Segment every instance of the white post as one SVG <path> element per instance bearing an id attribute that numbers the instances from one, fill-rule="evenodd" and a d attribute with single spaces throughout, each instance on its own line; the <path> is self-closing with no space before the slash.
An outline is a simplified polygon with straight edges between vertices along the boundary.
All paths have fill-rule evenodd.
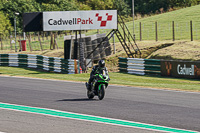
<path id="1" fill-rule="evenodd" d="M 117 53 L 116 52 L 115 43 L 114 33 L 113 35 L 113 54 Z"/>
<path id="2" fill-rule="evenodd" d="M 14 17 L 14 24 L 15 36 L 15 52 L 17 52 L 16 41 L 16 14 Z"/>
<path id="3" fill-rule="evenodd" d="M 71 36 L 71 41 L 70 48 L 69 59 L 71 59 L 72 51 L 72 45 L 74 45 L 74 43 L 73 38 L 74 38 L 72 34 Z"/>
<path id="4" fill-rule="evenodd" d="M 26 40 L 26 36 L 24 31 L 23 33 L 23 37 L 24 39 L 22 40 Z"/>
<path id="5" fill-rule="evenodd" d="M 15 12 L 14 15 L 14 23 L 15 35 L 15 52 L 17 52 L 16 41 L 16 15 L 18 15 L 20 14 Z"/>

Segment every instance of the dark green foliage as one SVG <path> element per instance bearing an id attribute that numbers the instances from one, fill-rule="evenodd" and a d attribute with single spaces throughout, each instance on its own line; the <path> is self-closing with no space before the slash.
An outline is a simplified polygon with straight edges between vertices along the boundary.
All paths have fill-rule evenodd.
<path id="1" fill-rule="evenodd" d="M 123 16 L 126 15 L 130 15 L 131 13 L 131 7 L 130 9 L 131 5 L 130 7 L 127 2 L 124 0 L 114 0 L 114 9 L 117 9 L 118 10 L 118 14 L 123 15 Z"/>
<path id="2" fill-rule="evenodd" d="M 174 9 L 176 7 L 187 7 L 199 4 L 200 2 L 199 0 L 134 0 L 135 8 L 135 14 L 138 13 L 143 15 L 145 14 L 149 14 L 153 13 L 166 11 L 171 8 Z M 129 5 L 130 5 L 131 8 L 132 6 L 132 0 L 127 0 Z"/>
<path id="3" fill-rule="evenodd" d="M 12 31 L 12 27 L 10 22 L 8 18 L 8 15 L 6 15 L 2 12 L 0 10 L 0 39 L 1 39 L 5 36 L 9 34 L 10 31 Z"/>
<path id="4" fill-rule="evenodd" d="M 16 12 L 19 13 L 19 16 L 16 15 L 17 25 L 17 31 L 22 31 L 22 14 L 28 12 L 32 12 L 49 11 L 64 11 L 73 10 L 77 10 L 79 9 L 77 4 L 76 1 L 70 0 L 0 0 L 0 11 L 2 11 L 5 13 L 3 14 L 8 14 L 9 19 L 11 22 L 12 26 L 14 26 L 14 17 Z M 1 26 L 1 21 L 0 24 Z"/>
<path id="5" fill-rule="evenodd" d="M 29 12 L 35 12 L 40 11 L 40 7 L 38 3 L 34 0 L 10 0 L 6 1 L 2 3 L 2 7 L 1 10 L 5 13 L 3 14 L 8 14 L 10 20 L 12 25 L 14 26 L 14 19 L 16 11 L 18 14 L 19 12 L 19 16 L 16 15 L 17 29 L 18 27 L 17 31 L 20 31 L 18 30 L 22 29 L 22 13 Z"/>
<path id="6" fill-rule="evenodd" d="M 17 17 L 17 31 L 21 32 L 22 30 L 22 13 L 29 12 L 53 11 L 63 11 L 84 10 L 110 10 L 114 9 L 118 10 L 119 14 L 127 17 L 132 15 L 132 0 L 0 0 L 0 17 L 1 15 L 0 27 L 9 27 L 5 29 L 1 28 L 3 32 L 3 30 L 9 31 L 13 30 L 10 26 L 10 25 L 14 26 L 14 20 L 15 12 L 21 13 L 20 14 L 20 15 L 15 17 Z M 135 11 L 134 9 L 135 14 L 140 14 L 142 15 L 156 13 L 162 12 L 179 7 L 187 7 L 195 5 L 200 4 L 200 0 L 134 0 L 135 6 L 134 5 Z M 1 24 L 3 24 L 6 20 L 6 25 Z"/>

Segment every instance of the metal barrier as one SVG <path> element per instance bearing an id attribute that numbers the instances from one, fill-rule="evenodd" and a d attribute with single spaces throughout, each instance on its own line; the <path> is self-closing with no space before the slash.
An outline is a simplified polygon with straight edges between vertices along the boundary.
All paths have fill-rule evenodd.
<path id="1" fill-rule="evenodd" d="M 0 54 L 0 66 L 6 66 L 21 67 L 25 67 L 37 69 L 46 71 L 53 72 L 63 73 L 72 74 L 79 73 L 79 64 L 78 60 L 70 59 L 66 59 L 54 57 L 50 57 L 38 55 L 24 54 Z"/>
<path id="2" fill-rule="evenodd" d="M 125 73 L 141 75 L 147 75 L 151 74 L 156 75 L 161 75 L 161 69 L 160 60 L 154 59 L 149 59 L 133 58 L 125 58 L 119 57 L 119 62 L 118 60 L 119 64 L 119 71 Z"/>

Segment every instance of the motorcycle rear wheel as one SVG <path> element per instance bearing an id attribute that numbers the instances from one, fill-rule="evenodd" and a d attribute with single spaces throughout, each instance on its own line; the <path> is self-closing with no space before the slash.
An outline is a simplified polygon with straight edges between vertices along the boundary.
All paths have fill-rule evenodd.
<path id="1" fill-rule="evenodd" d="M 102 100 L 104 98 L 105 92 L 105 85 L 101 85 L 101 89 L 98 89 L 98 96 L 99 100 Z"/>

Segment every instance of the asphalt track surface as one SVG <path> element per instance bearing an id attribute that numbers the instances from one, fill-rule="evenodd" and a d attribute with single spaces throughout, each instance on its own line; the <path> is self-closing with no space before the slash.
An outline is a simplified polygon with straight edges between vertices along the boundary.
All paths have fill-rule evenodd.
<path id="1" fill-rule="evenodd" d="M 109 86 L 106 90 L 106 94 L 104 99 L 100 101 L 95 96 L 94 100 L 88 100 L 86 94 L 86 89 L 84 83 L 80 83 L 59 81 L 32 79 L 8 77 L 0 77 L 0 102 L 5 103 L 17 104 L 21 105 L 53 109 L 84 114 L 92 115 L 138 122 L 158 125 L 189 130 L 200 131 L 200 93 L 194 93 L 177 91 L 173 91 L 153 89 L 132 87 L 114 86 Z M 0 110 L 0 132 L 59 132 L 87 132 L 136 132 L 140 133 L 156 132 L 146 130 L 115 126 L 89 122 L 65 119 L 55 118 L 47 116 L 42 116 L 35 114 L 29 114 L 20 112 L 4 110 Z"/>

